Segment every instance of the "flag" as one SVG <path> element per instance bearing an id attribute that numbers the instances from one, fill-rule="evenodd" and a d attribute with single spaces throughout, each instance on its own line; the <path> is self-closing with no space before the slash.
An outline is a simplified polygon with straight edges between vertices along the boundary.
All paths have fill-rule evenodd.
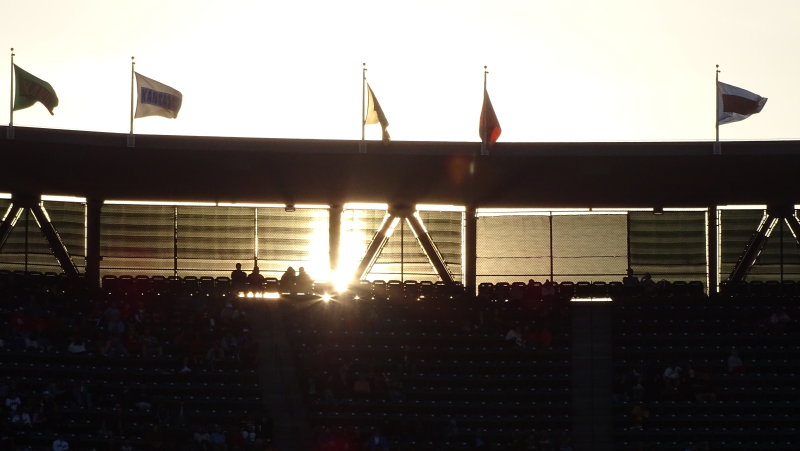
<path id="1" fill-rule="evenodd" d="M 381 107 L 369 85 L 367 85 L 368 93 L 368 104 L 366 117 L 364 123 L 367 124 L 373 124 L 380 123 L 382 130 L 382 139 L 384 144 L 387 144 L 390 140 L 390 136 L 388 130 L 389 123 Z"/>
<path id="2" fill-rule="evenodd" d="M 501 133 L 501 128 L 490 99 L 487 90 L 484 88 L 484 97 L 483 104 L 480 116 L 479 135 L 482 141 L 482 154 L 488 154 L 488 148 L 492 146 L 497 140 Z"/>
<path id="3" fill-rule="evenodd" d="M 135 119 L 148 116 L 160 116 L 168 118 L 176 118 L 182 103 L 182 94 L 178 91 L 168 86 L 137 73 L 135 73 L 138 89 L 137 103 L 135 115 Z"/>
<path id="4" fill-rule="evenodd" d="M 754 114 L 759 113 L 767 102 L 767 98 L 762 97 L 749 91 L 730 85 L 721 82 L 717 82 L 718 99 L 717 102 L 717 112 L 718 124 L 725 124 L 743 120 Z"/>
<path id="5" fill-rule="evenodd" d="M 58 106 L 59 100 L 54 90 L 50 84 L 38 78 L 24 70 L 15 64 L 14 69 L 15 79 L 16 85 L 15 89 L 13 111 L 24 109 L 34 105 L 37 101 L 42 103 L 53 116 L 53 109 Z"/>

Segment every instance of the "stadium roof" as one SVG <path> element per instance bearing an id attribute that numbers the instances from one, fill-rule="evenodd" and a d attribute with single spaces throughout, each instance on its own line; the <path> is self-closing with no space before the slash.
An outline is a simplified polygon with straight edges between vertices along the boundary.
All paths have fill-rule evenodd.
<path id="1" fill-rule="evenodd" d="M 417 203 L 467 205 L 473 196 L 478 207 L 700 207 L 730 204 L 794 204 L 800 202 L 800 184 L 795 180 L 800 163 L 800 141 L 723 142 L 721 156 L 712 155 L 713 142 L 539 143 L 497 143 L 490 156 L 478 157 L 473 188 L 469 171 L 473 154 L 481 149 L 478 142 L 391 142 L 387 147 L 376 141 L 368 141 L 368 153 L 359 153 L 359 141 L 137 135 L 134 149 L 126 146 L 127 134 L 120 134 L 14 127 L 15 139 L 4 139 L 7 127 L 0 127 L 0 191 L 23 195 L 53 194 L 108 199 L 332 204 L 339 205 L 349 202 L 382 202 L 409 206 Z"/>

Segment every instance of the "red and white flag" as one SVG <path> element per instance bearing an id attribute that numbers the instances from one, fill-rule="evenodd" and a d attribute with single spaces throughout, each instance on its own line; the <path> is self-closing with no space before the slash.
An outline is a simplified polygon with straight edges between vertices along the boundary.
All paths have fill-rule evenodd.
<path id="1" fill-rule="evenodd" d="M 484 97 L 483 104 L 480 116 L 479 135 L 482 141 L 482 154 L 487 156 L 489 148 L 498 140 L 501 133 L 501 128 L 490 99 L 487 90 L 484 88 Z"/>
<path id="2" fill-rule="evenodd" d="M 738 87 L 727 84 L 721 82 L 717 82 L 718 99 L 717 102 L 717 112 L 718 124 L 725 124 L 743 120 L 754 114 L 759 113 L 767 102 L 767 98 L 762 97 L 756 94 Z"/>

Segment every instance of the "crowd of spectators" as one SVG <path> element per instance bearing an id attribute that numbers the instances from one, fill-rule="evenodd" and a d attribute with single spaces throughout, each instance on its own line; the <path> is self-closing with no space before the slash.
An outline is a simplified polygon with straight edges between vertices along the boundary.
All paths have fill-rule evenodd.
<path id="1" fill-rule="evenodd" d="M 30 371 L 0 372 L 0 427 L 0 449 L 40 449 L 43 442 L 50 449 L 84 449 L 88 442 L 94 449 L 115 450 L 158 449 L 187 449 L 216 450 L 253 449 L 271 438 L 271 423 L 264 416 L 247 414 L 234 421 L 217 422 L 192 416 L 181 394 L 171 395 L 149 389 L 152 380 L 189 383 L 218 369 L 235 371 L 254 369 L 259 347 L 250 332 L 245 310 L 232 298 L 170 296 L 152 293 L 88 292 L 81 283 L 52 285 L 7 277 L 0 281 L 0 367 L 13 368 L 21 362 L 29 362 Z M 120 379 L 112 380 L 94 372 L 97 367 L 119 368 Z M 125 368 L 133 368 L 142 375 L 139 379 L 125 374 Z"/>
<path id="2" fill-rule="evenodd" d="M 309 409 L 316 409 L 385 411 L 383 406 L 396 406 L 392 409 L 411 409 L 421 396 L 415 390 L 415 376 L 424 373 L 442 380 L 438 383 L 446 384 L 448 375 L 438 373 L 431 359 L 447 359 L 447 352 L 436 347 L 436 338 L 423 338 L 440 332 L 452 353 L 465 352 L 478 344 L 495 359 L 505 353 L 508 359 L 536 359 L 539 351 L 557 353 L 567 349 L 568 304 L 538 301 L 530 305 L 523 295 L 522 299 L 500 301 L 460 297 L 440 305 L 436 302 L 395 303 L 367 298 L 345 302 L 298 304 L 286 306 L 292 328 L 298 331 L 294 338 L 308 346 L 296 346 L 297 365 L 304 380 Z M 479 428 L 462 426 L 456 417 L 443 414 L 435 425 L 413 419 L 341 427 L 339 422 L 314 421 L 316 449 L 342 449 L 346 446 L 356 449 L 413 449 L 409 442 L 415 440 L 430 441 L 424 446 L 461 446 L 465 449 L 495 449 L 508 445 L 512 449 L 569 449 L 569 433 L 532 426 L 513 433 L 505 432 L 502 440 L 494 433 L 482 434 Z M 488 384 L 501 384 L 504 361 L 498 361 L 497 367 L 473 371 L 468 367 L 450 370 L 464 378 L 485 378 Z M 313 341 L 317 334 L 325 337 L 324 341 Z M 355 350 L 347 352 L 335 351 L 348 349 L 352 343 Z M 459 395 L 451 394 L 448 398 L 457 401 Z M 379 353 L 369 349 L 382 349 Z"/>
<path id="3" fill-rule="evenodd" d="M 613 388 L 619 437 L 630 437 L 633 443 L 645 443 L 645 448 L 656 445 L 657 440 L 685 440 L 694 447 L 694 431 L 749 427 L 756 431 L 772 431 L 753 440 L 788 437 L 792 434 L 784 420 L 794 397 L 794 379 L 797 368 L 795 354 L 798 328 L 794 317 L 798 311 L 791 285 L 771 285 L 787 292 L 766 294 L 763 284 L 753 282 L 752 286 L 742 285 L 710 297 L 698 296 L 688 298 L 689 303 L 675 303 L 671 297 L 659 296 L 639 302 L 617 304 L 615 310 L 615 374 Z M 722 431 L 712 442 L 720 443 L 729 437 Z"/>

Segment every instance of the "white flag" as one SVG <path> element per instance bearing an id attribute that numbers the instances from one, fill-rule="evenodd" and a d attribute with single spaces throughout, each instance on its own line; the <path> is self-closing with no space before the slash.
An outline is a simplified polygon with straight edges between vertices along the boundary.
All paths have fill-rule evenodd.
<path id="1" fill-rule="evenodd" d="M 182 103 L 182 94 L 173 88 L 144 76 L 138 73 L 135 73 L 137 84 L 137 105 L 135 114 L 135 118 L 139 118 L 149 116 L 160 116 L 168 118 L 176 118 Z"/>
<path id="2" fill-rule="evenodd" d="M 382 140 L 385 145 L 390 141 L 390 136 L 388 130 L 389 123 L 381 107 L 370 86 L 367 84 L 368 94 L 368 99 L 367 114 L 364 123 L 367 124 L 375 124 L 380 123 L 382 130 Z"/>
<path id="3" fill-rule="evenodd" d="M 759 113 L 763 108 L 767 101 L 767 99 L 744 89 L 731 85 L 720 82 L 717 83 L 718 97 L 717 105 L 718 109 L 717 114 L 719 125 L 740 121 L 747 118 L 751 115 Z"/>

